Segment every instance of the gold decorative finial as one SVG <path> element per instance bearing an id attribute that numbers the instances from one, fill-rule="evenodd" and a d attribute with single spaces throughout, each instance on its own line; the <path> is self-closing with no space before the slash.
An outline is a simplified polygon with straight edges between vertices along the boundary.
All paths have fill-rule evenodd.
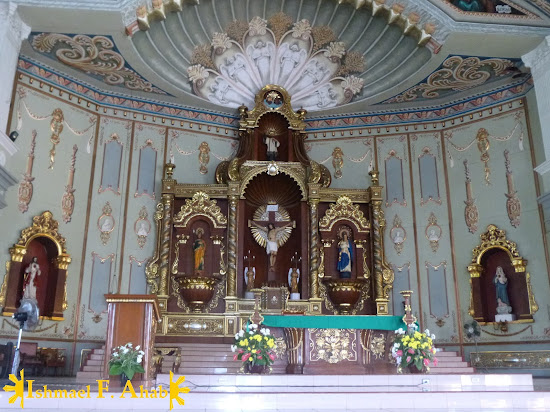
<path id="1" fill-rule="evenodd" d="M 166 163 L 164 169 L 164 173 L 166 177 L 166 179 L 172 179 L 173 173 L 174 170 L 176 166 L 172 163 L 170 162 L 171 163 Z"/>
<path id="2" fill-rule="evenodd" d="M 379 184 L 379 171 L 376 169 L 374 169 L 370 171 L 369 174 L 371 177 L 373 187 L 374 186 L 378 186 Z"/>

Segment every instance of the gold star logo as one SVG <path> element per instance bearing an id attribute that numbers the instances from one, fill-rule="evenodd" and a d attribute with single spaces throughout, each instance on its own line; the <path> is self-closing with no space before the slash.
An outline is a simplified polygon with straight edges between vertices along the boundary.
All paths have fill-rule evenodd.
<path id="1" fill-rule="evenodd" d="M 17 397 L 21 397 L 21 405 L 20 403 L 21 408 L 24 408 L 24 371 L 23 368 L 20 372 L 20 380 L 18 380 L 16 376 L 12 374 L 9 375 L 9 379 L 15 384 L 13 385 L 6 385 L 3 387 L 4 391 L 9 392 L 16 392 L 9 399 L 9 403 L 15 403 Z"/>
<path id="2" fill-rule="evenodd" d="M 184 400 L 178 395 L 181 393 L 187 393 L 191 390 L 187 387 L 180 388 L 179 385 L 185 381 L 185 376 L 180 376 L 177 381 L 173 382 L 173 376 L 174 376 L 172 371 L 170 371 L 170 383 L 169 387 L 170 401 L 170 410 L 174 409 L 173 408 L 173 400 L 175 399 L 179 405 L 184 405 Z"/>

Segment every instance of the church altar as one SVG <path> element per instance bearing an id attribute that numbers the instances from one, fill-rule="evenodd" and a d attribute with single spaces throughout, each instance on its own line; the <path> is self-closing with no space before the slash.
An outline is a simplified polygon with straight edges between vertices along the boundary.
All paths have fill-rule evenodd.
<path id="1" fill-rule="evenodd" d="M 325 166 L 310 159 L 305 143 L 306 110 L 292 108 L 290 95 L 280 86 L 268 85 L 259 91 L 252 109 L 239 107 L 239 130 L 236 150 L 232 158 L 222 161 L 216 169 L 214 184 L 194 184 L 178 182 L 174 177 L 175 164 L 165 163 L 161 195 L 155 216 L 157 242 L 154 255 L 146 267 L 146 278 L 151 293 L 157 295 L 162 319 L 157 326 L 155 343 L 161 345 L 194 342 L 228 343 L 244 327 L 255 310 L 265 316 L 264 321 L 276 334 L 280 355 L 287 360 L 278 364 L 289 373 L 363 373 L 370 370 L 384 370 L 389 364 L 387 357 L 390 333 L 404 324 L 399 317 L 390 316 L 390 297 L 394 276 L 385 258 L 384 247 L 385 217 L 382 208 L 383 196 L 377 170 L 366 171 L 364 188 L 331 188 L 331 174 Z"/>

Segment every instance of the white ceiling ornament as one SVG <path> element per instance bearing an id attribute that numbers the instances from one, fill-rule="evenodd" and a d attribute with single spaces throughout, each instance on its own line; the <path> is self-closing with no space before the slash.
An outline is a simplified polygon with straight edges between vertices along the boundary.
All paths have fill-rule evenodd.
<path id="1" fill-rule="evenodd" d="M 241 38 L 235 24 L 223 33 L 215 33 L 212 37 L 210 48 L 204 45 L 196 47 L 192 64 L 187 70 L 189 79 L 197 96 L 223 106 L 236 108 L 242 104 L 253 107 L 255 95 L 267 84 L 274 84 L 284 87 L 292 97 L 292 103 L 295 109 L 302 107 L 309 111 L 317 111 L 349 103 L 363 88 L 363 79 L 350 74 L 364 71 L 363 55 L 346 50 L 344 43 L 338 41 L 332 33 L 323 35 L 323 30 L 331 30 L 327 27 L 313 28 L 307 20 L 301 20 L 293 24 L 289 30 L 282 34 L 276 35 L 277 27 L 270 28 L 267 21 L 259 17 L 253 17 Z"/>

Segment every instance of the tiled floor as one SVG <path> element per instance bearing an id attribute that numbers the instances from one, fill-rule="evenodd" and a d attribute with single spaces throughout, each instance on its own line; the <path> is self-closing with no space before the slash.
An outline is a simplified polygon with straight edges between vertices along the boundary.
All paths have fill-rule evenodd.
<path id="1" fill-rule="evenodd" d="M 181 406 L 174 402 L 174 411 L 194 412 L 223 411 L 227 412 L 246 411 L 353 411 L 357 412 L 378 411 L 512 411 L 550 411 L 550 393 L 547 386 L 548 380 L 536 380 L 534 386 L 531 375 L 477 375 L 361 375 L 357 376 L 235 375 L 189 375 L 182 386 L 188 386 L 191 392 L 180 395 L 186 403 Z M 100 410 L 105 411 L 169 411 L 169 399 L 131 398 L 128 393 L 122 400 L 119 393 L 109 392 L 103 399 L 99 399 L 93 385 L 89 399 L 24 399 L 24 411 L 50 411 L 54 409 L 83 412 Z M 42 378 L 33 383 L 35 389 L 45 384 L 52 389 L 78 389 L 84 387 L 88 382 L 77 382 L 71 378 Z M 20 409 L 19 402 L 9 405 L 8 400 L 11 393 L 0 391 L 0 411 Z M 168 375 L 160 375 L 157 382 L 165 387 L 170 383 Z M 546 391 L 534 391 L 533 386 L 538 389 L 546 389 Z"/>

